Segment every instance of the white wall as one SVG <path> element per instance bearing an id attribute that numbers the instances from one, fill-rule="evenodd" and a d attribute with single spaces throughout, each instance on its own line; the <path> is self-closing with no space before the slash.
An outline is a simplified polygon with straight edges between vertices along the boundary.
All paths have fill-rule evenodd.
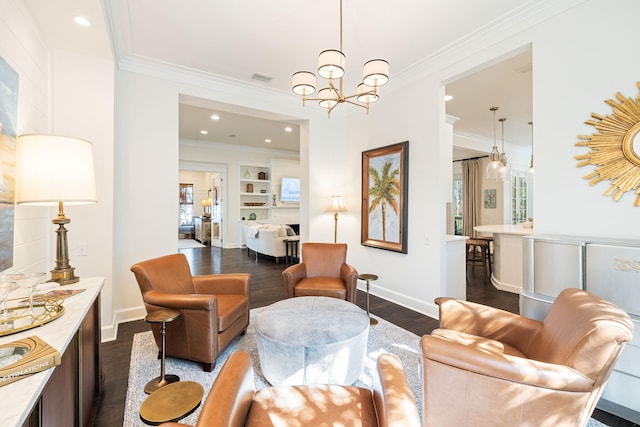
<path id="1" fill-rule="evenodd" d="M 49 87 L 51 76 L 50 65 L 50 53 L 44 41 L 21 2 L 17 1 L 5 1 L 0 4 L 0 54 L 4 59 L 19 75 L 18 90 L 18 112 L 17 135 L 28 133 L 48 133 L 50 129 L 50 92 Z M 14 238 L 14 263 L 10 271 L 20 272 L 25 271 L 47 271 L 52 268 L 54 234 L 55 228 L 50 222 L 55 216 L 55 211 L 40 207 L 18 205 L 15 209 Z"/>

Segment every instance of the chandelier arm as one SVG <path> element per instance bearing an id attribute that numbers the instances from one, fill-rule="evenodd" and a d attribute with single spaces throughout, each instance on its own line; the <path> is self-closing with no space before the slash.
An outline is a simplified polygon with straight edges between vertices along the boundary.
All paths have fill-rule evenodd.
<path id="1" fill-rule="evenodd" d="M 352 101 L 347 98 L 345 98 L 344 102 L 347 103 L 364 108 L 368 110 L 368 106 L 367 105 Z"/>

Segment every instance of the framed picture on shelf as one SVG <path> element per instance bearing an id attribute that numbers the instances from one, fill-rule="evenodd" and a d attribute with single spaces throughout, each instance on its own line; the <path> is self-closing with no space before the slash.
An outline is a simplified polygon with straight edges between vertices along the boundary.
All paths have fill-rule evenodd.
<path id="1" fill-rule="evenodd" d="M 362 152 L 362 180 L 361 245 L 404 253 L 407 253 L 408 182 L 408 141 L 398 143 Z"/>

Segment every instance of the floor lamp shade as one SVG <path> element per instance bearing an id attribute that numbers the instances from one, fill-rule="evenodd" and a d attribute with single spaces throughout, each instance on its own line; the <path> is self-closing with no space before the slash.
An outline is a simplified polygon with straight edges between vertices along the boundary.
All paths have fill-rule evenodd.
<path id="1" fill-rule="evenodd" d="M 61 285 L 74 283 L 79 280 L 69 262 L 66 224 L 71 221 L 64 214 L 63 204 L 76 205 L 93 203 L 97 202 L 92 147 L 90 142 L 80 139 L 58 136 L 33 134 L 19 136 L 17 145 L 16 172 L 17 204 L 45 206 L 58 206 L 58 216 L 52 220 L 53 224 L 58 225 L 56 247 L 56 268 L 51 271 L 51 280 L 60 283 Z"/>
<path id="2" fill-rule="evenodd" d="M 334 213 L 334 243 L 338 242 L 337 241 L 337 229 L 338 213 L 347 211 L 342 202 L 341 196 L 331 196 L 330 202 L 326 212 Z"/>

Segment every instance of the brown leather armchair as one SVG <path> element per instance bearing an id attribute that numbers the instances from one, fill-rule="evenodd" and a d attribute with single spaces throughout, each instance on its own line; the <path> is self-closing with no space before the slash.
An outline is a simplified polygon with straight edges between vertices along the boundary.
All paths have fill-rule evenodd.
<path id="1" fill-rule="evenodd" d="M 166 324 L 166 355 L 201 362 L 204 370 L 208 372 L 212 371 L 217 357 L 238 335 L 245 333 L 249 322 L 250 304 L 249 300 L 250 274 L 225 274 L 192 276 L 185 254 L 174 254 L 137 263 L 131 267 L 140 288 L 147 314 L 163 307 L 180 310 L 180 316 L 172 322 Z M 151 324 L 156 343 L 161 349 L 161 338 L 159 324 Z"/>
<path id="2" fill-rule="evenodd" d="M 254 386 L 254 373 L 249 353 L 242 351 L 232 353 L 222 368 L 211 389 L 201 409 L 196 426 L 227 427 L 256 426 L 260 427 L 281 426 L 354 426 L 420 427 L 420 421 L 415 400 L 408 383 L 401 363 L 397 356 L 387 353 L 380 355 L 377 361 L 377 369 L 372 390 L 353 386 L 329 385 L 279 386 L 263 388 L 256 392 Z M 172 422 L 161 424 L 162 427 L 185 427 L 185 424 Z"/>
<path id="3" fill-rule="evenodd" d="M 572 288 L 561 291 L 542 322 L 486 306 L 448 298 L 439 298 L 440 328 L 421 338 L 424 425 L 441 427 L 473 425 L 536 426 L 582 426 L 586 424 L 596 405 L 611 371 L 624 346 L 633 336 L 633 324 L 628 315 L 616 306 L 586 291 Z"/>
<path id="4" fill-rule="evenodd" d="M 356 303 L 358 274 L 356 269 L 346 263 L 347 244 L 318 243 L 303 243 L 301 248 L 303 262 L 289 267 L 282 272 L 287 298 L 303 296 L 322 296 L 333 297 Z"/>

